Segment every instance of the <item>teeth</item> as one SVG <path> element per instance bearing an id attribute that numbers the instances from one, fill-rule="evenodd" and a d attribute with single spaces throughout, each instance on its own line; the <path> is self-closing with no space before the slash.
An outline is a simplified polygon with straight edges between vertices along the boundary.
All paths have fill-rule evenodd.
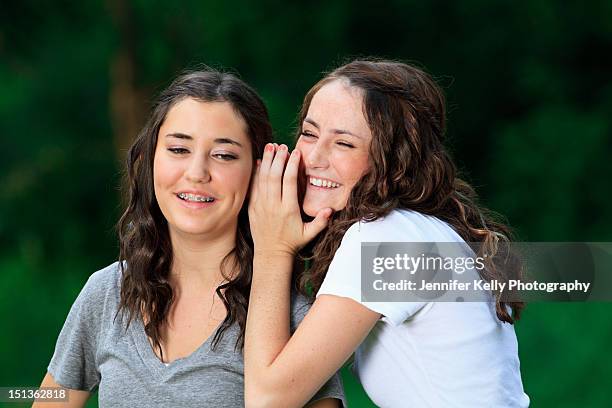
<path id="1" fill-rule="evenodd" d="M 210 197 L 201 196 L 189 193 L 179 193 L 178 196 L 183 199 L 188 201 L 201 202 L 210 202 L 214 201 L 214 198 Z"/>
<path id="2" fill-rule="evenodd" d="M 340 186 L 338 183 L 332 182 L 328 180 L 318 179 L 319 178 L 310 177 L 308 182 L 312 185 L 320 187 L 331 188 L 336 188 Z"/>

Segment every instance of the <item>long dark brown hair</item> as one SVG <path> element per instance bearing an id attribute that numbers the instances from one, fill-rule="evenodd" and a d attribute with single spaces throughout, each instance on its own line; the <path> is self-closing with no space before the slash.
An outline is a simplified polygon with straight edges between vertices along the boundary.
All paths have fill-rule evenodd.
<path id="1" fill-rule="evenodd" d="M 179 101 L 189 98 L 204 102 L 228 102 L 245 121 L 252 148 L 253 162 L 262 155 L 265 144 L 272 141 L 272 131 L 267 110 L 261 99 L 253 89 L 232 74 L 219 72 L 211 69 L 204 69 L 183 74 L 176 79 L 160 94 L 144 127 L 129 150 L 126 164 L 127 170 L 125 187 L 127 206 L 117 225 L 120 247 L 119 259 L 122 274 L 121 295 L 119 310 L 127 312 L 127 326 L 135 318 L 141 318 L 145 323 L 145 332 L 159 350 L 162 358 L 162 330 L 174 299 L 174 293 L 169 280 L 173 256 L 167 222 L 159 207 L 154 194 L 153 165 L 159 130 L 169 111 Z M 235 347 L 243 346 L 249 293 L 252 274 L 253 244 L 250 233 L 247 209 L 247 199 L 239 213 L 235 246 L 224 258 L 221 264 L 221 272 L 226 281 L 215 290 L 227 309 L 226 317 L 214 335 L 212 346 L 216 346 L 226 330 L 234 323 L 239 324 L 240 334 Z"/>
<path id="2" fill-rule="evenodd" d="M 434 80 L 422 70 L 412 65 L 392 61 L 374 60 L 354 60 L 334 70 L 313 86 L 305 96 L 298 123 L 301 128 L 313 97 L 324 85 L 336 80 L 342 80 L 362 91 L 364 114 L 372 134 L 372 141 L 369 148 L 369 170 L 353 188 L 344 209 L 334 214 L 326 231 L 302 254 L 311 258 L 311 267 L 299 278 L 299 288 L 304 293 L 318 290 L 346 230 L 357 221 L 372 221 L 385 216 L 394 209 L 406 209 L 437 217 L 447 223 L 468 243 L 478 243 L 477 252 L 481 256 L 487 253 L 486 269 L 480 272 L 483 279 L 504 281 L 521 275 L 520 263 L 508 261 L 507 244 L 511 238 L 511 229 L 501 221 L 499 216 L 480 206 L 474 189 L 466 182 L 459 178 L 457 169 L 443 145 L 446 115 L 444 94 Z M 512 323 L 519 318 L 525 303 L 504 301 L 498 291 L 495 295 L 497 316 L 501 321 Z M 507 306 L 511 307 L 512 313 L 508 313 Z"/>

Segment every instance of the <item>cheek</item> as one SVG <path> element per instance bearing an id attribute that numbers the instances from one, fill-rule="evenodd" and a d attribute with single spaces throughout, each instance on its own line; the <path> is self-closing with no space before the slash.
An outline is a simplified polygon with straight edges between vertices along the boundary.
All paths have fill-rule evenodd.
<path id="1" fill-rule="evenodd" d="M 154 159 L 153 168 L 153 176 L 155 189 L 167 187 L 172 184 L 175 183 L 182 173 L 182 168 L 176 163 L 172 163 L 168 158 L 161 155 L 156 155 Z"/>
<path id="2" fill-rule="evenodd" d="M 309 145 L 298 140 L 295 149 L 299 151 L 302 157 L 302 160 L 307 156 L 310 151 L 310 149 Z"/>
<path id="3" fill-rule="evenodd" d="M 159 193 L 158 189 L 165 184 L 165 178 L 167 177 L 167 173 L 164 170 L 166 166 L 164 166 L 163 160 L 156 155 L 154 159 L 153 168 L 153 181 L 155 192 L 156 197 Z"/>
<path id="4" fill-rule="evenodd" d="M 227 192 L 244 199 L 248 191 L 252 173 L 252 164 L 244 164 L 236 167 L 230 170 L 224 171 L 217 177 L 220 182 L 229 191 Z"/>
<path id="5" fill-rule="evenodd" d="M 367 154 L 362 154 L 358 155 L 347 155 L 334 161 L 337 163 L 336 169 L 342 179 L 343 184 L 346 186 L 353 187 L 357 182 L 367 171 L 369 167 Z"/>

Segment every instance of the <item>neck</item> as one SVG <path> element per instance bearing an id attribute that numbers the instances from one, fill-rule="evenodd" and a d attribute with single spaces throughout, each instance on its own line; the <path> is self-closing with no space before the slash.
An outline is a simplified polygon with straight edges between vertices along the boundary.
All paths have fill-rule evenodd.
<path id="1" fill-rule="evenodd" d="M 173 254 L 173 261 L 171 271 L 171 280 L 178 290 L 205 290 L 218 287 L 225 280 L 221 272 L 221 264 L 226 255 L 235 247 L 236 229 L 234 228 L 231 233 L 215 236 L 198 236 L 170 231 Z M 234 271 L 225 270 L 226 276 Z"/>

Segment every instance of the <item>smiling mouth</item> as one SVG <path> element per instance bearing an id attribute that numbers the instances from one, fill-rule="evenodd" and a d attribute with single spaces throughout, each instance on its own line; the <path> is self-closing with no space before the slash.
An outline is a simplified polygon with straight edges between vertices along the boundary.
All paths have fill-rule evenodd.
<path id="1" fill-rule="evenodd" d="M 334 189 L 340 187 L 340 184 L 327 180 L 314 177 L 308 177 L 308 183 L 313 186 L 330 189 Z"/>
<path id="2" fill-rule="evenodd" d="M 181 193 L 177 194 L 177 196 L 184 201 L 191 202 L 204 202 L 209 203 L 214 201 L 216 200 L 212 197 L 204 196 L 188 193 Z"/>

